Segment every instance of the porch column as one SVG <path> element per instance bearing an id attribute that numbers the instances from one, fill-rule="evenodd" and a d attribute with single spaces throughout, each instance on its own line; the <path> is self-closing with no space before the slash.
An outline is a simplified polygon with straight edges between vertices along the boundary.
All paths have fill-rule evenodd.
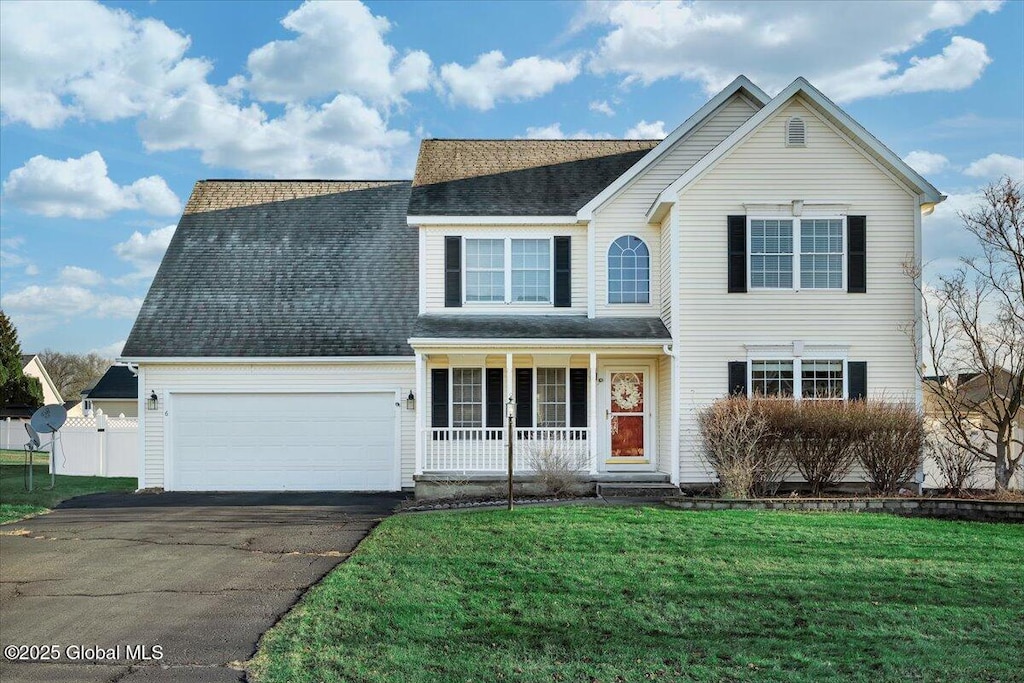
<path id="1" fill-rule="evenodd" d="M 423 473 L 424 459 L 424 433 L 426 401 L 425 363 L 423 353 L 415 352 L 415 379 L 416 387 L 415 391 L 416 403 L 416 409 L 414 417 L 415 447 L 415 463 L 414 472 L 417 476 Z"/>
<path id="2" fill-rule="evenodd" d="M 590 463 L 590 474 L 596 475 L 598 471 L 598 452 L 597 443 L 600 430 L 598 423 L 597 398 L 598 394 L 597 387 L 597 354 L 592 352 L 589 356 L 589 379 L 588 422 L 589 426 L 588 439 L 588 447 Z"/>

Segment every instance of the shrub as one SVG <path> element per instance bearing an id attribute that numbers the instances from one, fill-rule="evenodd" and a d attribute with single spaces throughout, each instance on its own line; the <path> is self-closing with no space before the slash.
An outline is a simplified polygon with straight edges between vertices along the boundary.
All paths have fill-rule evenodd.
<path id="1" fill-rule="evenodd" d="M 900 485 L 911 480 L 917 471 L 921 463 L 925 435 L 922 417 L 914 407 L 906 404 L 880 401 L 867 401 L 853 405 L 851 414 L 855 414 L 861 436 L 860 443 L 857 449 L 859 460 L 874 490 L 879 493 L 891 495 L 897 492 Z"/>
<path id="2" fill-rule="evenodd" d="M 528 455 L 528 465 L 534 472 L 537 482 L 546 494 L 554 496 L 579 493 L 584 481 L 581 471 L 586 467 L 587 458 L 585 453 L 581 453 L 575 441 L 554 440 L 531 445 Z"/>
<path id="3" fill-rule="evenodd" d="M 717 474 L 724 497 L 743 498 L 756 495 L 774 494 L 790 467 L 778 446 L 779 441 L 762 409 L 763 401 L 751 401 L 741 398 L 728 398 L 719 400 L 700 411 L 698 418 L 705 457 Z"/>
<path id="4" fill-rule="evenodd" d="M 928 455 L 935 463 L 945 482 L 945 489 L 954 495 L 961 495 L 975 486 L 975 478 L 981 461 L 976 453 L 946 439 L 943 435 L 944 430 L 934 422 L 928 426 L 925 441 Z"/>
<path id="5" fill-rule="evenodd" d="M 788 453 L 794 465 L 810 486 L 812 494 L 820 495 L 824 489 L 842 482 L 850 472 L 856 460 L 856 449 L 864 426 L 858 405 L 835 401 L 803 401 L 799 403 L 785 402 L 787 407 L 779 407 L 772 413 L 775 421 L 772 428 L 778 432 L 783 447 Z"/>

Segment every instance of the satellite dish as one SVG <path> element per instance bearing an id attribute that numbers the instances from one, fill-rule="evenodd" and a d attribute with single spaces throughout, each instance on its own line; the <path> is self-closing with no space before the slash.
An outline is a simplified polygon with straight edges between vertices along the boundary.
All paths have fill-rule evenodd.
<path id="1" fill-rule="evenodd" d="M 24 426 L 29 436 L 30 441 L 26 446 L 30 447 L 31 450 L 38 450 L 42 444 L 38 433 L 30 424 L 26 423 Z"/>
<path id="2" fill-rule="evenodd" d="M 35 411 L 30 420 L 31 426 L 39 433 L 50 433 L 58 431 L 63 425 L 67 418 L 67 411 L 63 406 L 56 404 L 44 406 Z"/>

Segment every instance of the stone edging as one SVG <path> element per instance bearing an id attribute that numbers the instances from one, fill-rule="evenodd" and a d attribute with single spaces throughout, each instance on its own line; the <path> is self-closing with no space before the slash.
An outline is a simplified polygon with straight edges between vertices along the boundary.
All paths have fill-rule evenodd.
<path id="1" fill-rule="evenodd" d="M 979 521 L 1024 523 L 1024 503 L 1011 501 L 974 500 L 929 498 L 894 498 L 748 499 L 722 499 L 675 498 L 662 501 L 668 506 L 688 510 L 768 510 L 869 512 Z"/>

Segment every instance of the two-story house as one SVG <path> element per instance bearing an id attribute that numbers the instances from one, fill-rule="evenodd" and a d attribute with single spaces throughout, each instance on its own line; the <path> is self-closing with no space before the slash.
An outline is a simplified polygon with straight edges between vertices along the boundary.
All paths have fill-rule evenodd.
<path id="1" fill-rule="evenodd" d="M 197 184 L 124 350 L 125 360 L 138 365 L 142 456 L 140 486 L 182 490 L 430 490 L 437 482 L 494 480 L 504 472 L 509 438 L 522 475 L 550 453 L 573 463 L 588 481 L 629 481 L 703 485 L 715 479 L 701 456 L 695 418 L 701 406 L 732 392 L 800 400 L 842 400 L 874 395 L 921 401 L 914 350 L 903 329 L 920 315 L 920 302 L 902 264 L 921 260 L 921 217 L 945 197 L 803 78 L 772 98 L 741 76 L 662 140 L 425 140 L 411 181 L 204 181 Z"/>

